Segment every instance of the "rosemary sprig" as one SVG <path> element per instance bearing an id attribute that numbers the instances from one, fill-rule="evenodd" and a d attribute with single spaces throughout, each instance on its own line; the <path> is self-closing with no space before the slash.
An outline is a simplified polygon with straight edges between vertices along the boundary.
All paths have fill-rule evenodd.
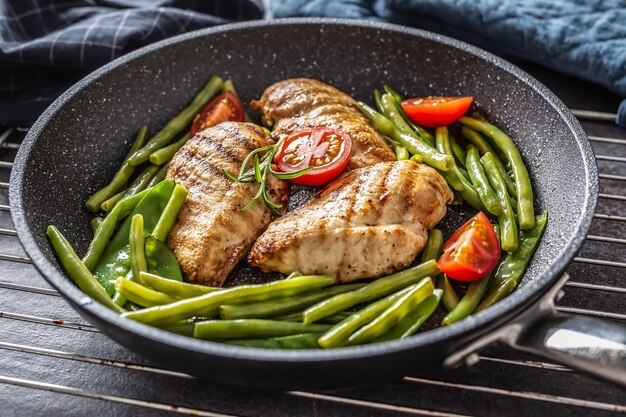
<path id="1" fill-rule="evenodd" d="M 247 205 L 242 208 L 241 211 L 246 211 L 252 207 L 260 199 L 274 216 L 281 216 L 280 210 L 282 205 L 272 202 L 267 193 L 267 179 L 270 174 L 276 178 L 285 180 L 295 178 L 304 175 L 314 168 L 309 167 L 293 172 L 277 172 L 272 167 L 272 162 L 282 143 L 282 139 L 275 144 L 259 148 L 254 150 L 247 155 L 243 162 L 237 177 L 225 170 L 222 171 L 228 178 L 235 182 L 242 183 L 251 183 L 255 182 L 259 184 L 259 188 L 256 194 Z M 247 170 L 247 166 L 252 163 L 252 167 Z"/>

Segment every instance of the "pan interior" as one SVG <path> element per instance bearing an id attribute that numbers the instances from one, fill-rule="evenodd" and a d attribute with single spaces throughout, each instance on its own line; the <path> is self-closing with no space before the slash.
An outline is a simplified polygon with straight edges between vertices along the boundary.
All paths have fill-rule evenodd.
<path id="1" fill-rule="evenodd" d="M 550 221 L 542 242 L 522 283 L 522 287 L 545 288 L 569 259 L 556 263 L 565 251 L 571 259 L 589 223 L 585 218 L 593 207 L 595 168 L 589 159 L 591 154 L 578 125 L 565 112 L 565 107 L 540 85 L 506 63 L 455 42 L 414 30 L 364 24 L 290 22 L 272 25 L 250 24 L 184 36 L 121 59 L 90 77 L 53 105 L 28 135 L 28 148 L 20 157 L 29 159 L 18 170 L 18 190 L 12 190 L 12 197 L 19 200 L 18 228 L 27 229 L 34 242 L 25 241 L 26 250 L 40 250 L 47 262 L 58 265 L 45 234 L 46 226 L 56 224 L 80 253 L 84 253 L 91 237 L 89 222 L 92 216 L 84 206 L 84 201 L 111 178 L 124 156 L 137 130 L 146 124 L 152 133 L 182 109 L 212 74 L 232 79 L 244 103 L 257 98 L 270 83 L 292 77 L 312 77 L 335 86 L 356 98 L 371 103 L 373 89 L 389 83 L 406 96 L 473 96 L 480 112 L 512 137 L 520 149 L 533 181 L 537 211 L 549 210 Z M 452 207 L 441 226 L 447 234 L 466 219 L 472 212 Z M 262 277 L 260 273 L 242 267 L 240 276 L 247 281 Z M 59 268 L 44 271 L 45 276 L 59 276 Z"/>

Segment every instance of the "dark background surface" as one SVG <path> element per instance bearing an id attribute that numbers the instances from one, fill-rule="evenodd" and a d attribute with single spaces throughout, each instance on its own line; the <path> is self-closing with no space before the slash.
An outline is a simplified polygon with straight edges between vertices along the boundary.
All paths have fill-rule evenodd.
<path id="1" fill-rule="evenodd" d="M 141 416 L 185 414 L 255 416 L 384 416 L 399 415 L 542 416 L 546 415 L 597 416 L 626 414 L 626 391 L 559 366 L 497 347 L 482 352 L 480 362 L 472 368 L 408 376 L 404 380 L 384 382 L 377 386 L 328 393 L 255 391 L 200 381 L 155 367 L 110 340 L 89 325 L 58 296 L 28 262 L 12 230 L 6 186 L 0 183 L 0 276 L 0 415 L 56 416 L 111 415 L 130 415 Z M 571 280 L 559 305 L 562 310 L 607 317 L 622 322 L 626 321 L 626 284 L 623 279 L 626 263 L 626 217 L 626 195 L 626 132 L 611 123 L 581 120 L 598 158 L 601 197 L 589 237 L 569 271 Z M 533 65 L 521 64 L 523 68 L 546 84 L 571 108 L 614 113 L 620 100 L 605 90 Z M 25 129 L 14 129 L 0 149 L 0 161 L 12 161 Z M 7 183 L 11 164 L 0 162 L 0 181 Z M 619 138 L 624 142 L 608 143 L 601 138 Z M 607 260 L 610 265 L 597 265 Z M 609 221 L 602 215 L 612 215 Z"/>

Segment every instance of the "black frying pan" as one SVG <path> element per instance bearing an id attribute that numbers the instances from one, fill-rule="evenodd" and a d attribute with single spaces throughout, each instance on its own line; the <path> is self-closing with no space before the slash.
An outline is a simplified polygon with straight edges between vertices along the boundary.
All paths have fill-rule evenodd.
<path id="1" fill-rule="evenodd" d="M 626 384 L 624 356 L 626 330 L 594 320 L 555 315 L 548 296 L 581 245 L 590 224 L 597 197 L 597 172 L 592 151 L 583 131 L 569 110 L 546 88 L 518 68 L 486 52 L 449 38 L 398 26 L 349 21 L 305 19 L 237 24 L 195 32 L 160 42 L 123 57 L 91 74 L 59 98 L 33 126 L 18 154 L 11 178 L 10 195 L 14 222 L 24 248 L 42 274 L 84 317 L 117 342 L 163 365 L 198 376 L 235 384 L 284 389 L 323 389 L 372 382 L 420 370 L 454 364 L 471 357 L 474 349 L 498 339 L 530 351 L 538 350 L 556 360 Z M 137 129 L 146 122 L 153 132 L 184 106 L 212 73 L 232 78 L 243 99 L 258 98 L 267 85 L 287 77 L 306 76 L 323 80 L 362 100 L 371 101 L 372 90 L 387 82 L 412 95 L 473 95 L 480 110 L 515 139 L 532 176 L 538 209 L 550 211 L 550 221 L 541 244 L 518 291 L 492 308 L 454 325 L 423 332 L 407 340 L 324 351 L 273 351 L 230 346 L 182 337 L 122 318 L 85 296 L 65 275 L 54 256 L 44 231 L 49 224 L 57 225 L 81 253 L 91 237 L 88 214 L 83 202 L 113 175 Z M 467 216 L 467 212 L 450 210 L 442 226 L 448 235 Z M 603 365 L 591 365 L 593 360 L 603 360 Z"/>

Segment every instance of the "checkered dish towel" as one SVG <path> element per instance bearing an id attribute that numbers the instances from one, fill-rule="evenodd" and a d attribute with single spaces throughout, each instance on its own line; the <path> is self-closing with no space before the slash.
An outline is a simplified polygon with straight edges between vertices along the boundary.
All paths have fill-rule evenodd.
<path id="1" fill-rule="evenodd" d="M 13 124 L 32 120 L 64 90 L 92 70 L 134 49 L 174 35 L 198 29 L 239 20 L 261 19 L 264 15 L 263 0 L 0 0 L 0 125 Z"/>

